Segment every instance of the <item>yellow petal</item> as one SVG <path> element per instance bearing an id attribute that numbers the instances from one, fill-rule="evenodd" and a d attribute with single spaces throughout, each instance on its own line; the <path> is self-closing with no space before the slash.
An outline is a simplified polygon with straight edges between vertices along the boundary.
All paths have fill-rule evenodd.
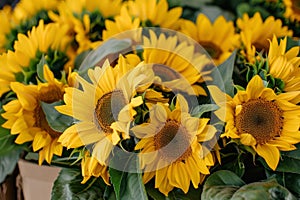
<path id="1" fill-rule="evenodd" d="M 273 170 L 275 170 L 279 162 L 280 157 L 280 153 L 277 147 L 275 147 L 271 145 L 266 145 L 268 144 L 262 145 L 258 144 L 256 148 L 256 151 L 260 157 L 261 156 L 265 160 L 269 167 Z"/>
<path id="2" fill-rule="evenodd" d="M 244 134 L 246 133 L 240 135 L 240 139 L 241 143 L 247 146 L 252 146 L 256 145 L 256 141 L 254 137 L 250 134 Z"/>
<path id="3" fill-rule="evenodd" d="M 34 138 L 32 145 L 33 145 L 33 151 L 36 151 L 42 148 L 47 145 L 51 142 L 51 138 L 49 134 L 44 131 L 40 131 L 42 132 L 37 133 Z"/>
<path id="4" fill-rule="evenodd" d="M 246 90 L 247 95 L 248 93 L 248 98 L 250 99 L 254 99 L 258 98 L 261 92 L 263 91 L 264 87 L 262 79 L 257 75 L 255 75 L 250 81 L 248 84 Z"/>

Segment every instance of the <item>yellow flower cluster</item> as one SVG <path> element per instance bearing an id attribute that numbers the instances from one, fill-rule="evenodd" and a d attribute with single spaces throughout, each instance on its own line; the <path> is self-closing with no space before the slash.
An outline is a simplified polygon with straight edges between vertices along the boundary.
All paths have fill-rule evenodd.
<path id="1" fill-rule="evenodd" d="M 176 187 L 187 193 L 191 186 L 198 188 L 216 165 L 222 165 L 222 156 L 219 152 L 229 144 L 234 143 L 262 158 L 271 169 L 275 171 L 280 161 L 281 152 L 295 150 L 295 144 L 300 143 L 300 67 L 299 46 L 288 47 L 288 40 L 294 36 L 292 31 L 280 19 L 273 16 L 264 17 L 258 12 L 253 15 L 246 14 L 234 20 L 227 19 L 221 15 L 212 20 L 202 12 L 193 21 L 182 17 L 184 12 L 182 7 L 170 7 L 167 0 L 100 0 L 57 0 L 53 1 L 37 0 L 22 0 L 14 7 L 4 7 L 0 12 L 0 93 L 4 122 L 1 126 L 14 135 L 16 144 L 27 144 L 30 151 L 39 153 L 38 162 L 41 166 L 45 160 L 49 165 L 56 158 L 61 156 L 70 149 L 75 149 L 81 152 L 80 165 L 84 184 L 92 177 L 101 177 L 107 185 L 111 184 L 109 169 L 117 151 L 121 151 L 137 157 L 144 184 L 154 181 L 154 187 L 166 196 Z M 293 1 L 285 0 L 286 10 L 284 16 L 294 21 L 300 20 L 298 9 L 292 6 Z M 112 45 L 117 41 L 130 45 L 125 48 Z M 228 64 L 233 55 L 233 62 Z"/>

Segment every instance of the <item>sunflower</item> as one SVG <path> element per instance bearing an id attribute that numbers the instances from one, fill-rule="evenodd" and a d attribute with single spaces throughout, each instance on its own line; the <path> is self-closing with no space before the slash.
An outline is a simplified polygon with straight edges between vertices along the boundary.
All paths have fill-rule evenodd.
<path id="1" fill-rule="evenodd" d="M 226 110 L 226 114 L 225 118 L 226 124 L 224 133 L 220 137 L 228 137 L 239 141 L 243 145 L 252 147 L 255 152 L 264 159 L 269 167 L 273 170 L 275 170 L 279 162 L 280 156 L 280 151 L 290 151 L 296 149 L 295 144 L 300 142 L 299 122 L 300 120 L 300 107 L 295 104 L 295 99 L 300 95 L 300 91 L 282 93 L 277 96 L 271 88 L 265 88 L 262 80 L 257 74 L 249 82 L 245 91 L 238 91 L 236 95 L 232 98 L 227 95 L 227 102 L 218 102 L 221 108 L 216 113 L 220 118 L 224 118 L 224 110 Z M 213 86 L 209 86 L 214 99 L 217 99 L 221 93 L 219 89 Z"/>
<path id="2" fill-rule="evenodd" d="M 68 28 L 67 27 L 68 30 L 66 34 L 71 38 L 71 47 L 67 50 L 71 52 L 67 54 L 69 55 L 74 55 L 74 58 L 77 54 L 77 51 L 79 46 L 75 39 L 75 37 L 76 33 L 74 29 L 76 21 L 76 16 L 75 18 L 76 13 L 80 13 L 82 11 L 84 2 L 82 1 L 84 0 L 67 0 L 65 1 L 61 1 L 57 8 L 57 11 L 48 11 L 49 18 L 54 22 L 60 25 L 61 26 L 67 26 Z M 75 60 L 73 57 L 71 60 Z M 74 62 L 70 64 L 74 65 Z"/>
<path id="3" fill-rule="evenodd" d="M 154 0 L 131 0 L 125 3 L 125 4 L 128 8 L 129 12 L 131 16 L 140 18 L 143 27 L 148 27 L 157 26 L 165 28 L 173 29 L 177 29 L 178 27 L 178 21 L 182 13 L 182 8 L 180 7 L 173 8 L 169 10 L 168 8 L 168 4 L 167 0 L 162 0 L 158 1 Z"/>
<path id="4" fill-rule="evenodd" d="M 2 26 L 1 24 L 0 31 L 0 53 L 5 52 L 6 50 L 5 46 L 7 42 L 7 36 L 10 32 L 12 28 L 12 8 L 10 6 L 6 6 L 1 10 L 0 11 L 0 19 Z"/>
<path id="5" fill-rule="evenodd" d="M 202 119 L 191 117 L 188 111 L 189 109 L 186 101 L 182 96 L 178 95 L 175 109 L 171 110 L 163 104 L 158 103 L 150 109 L 150 122 L 139 125 L 132 128 L 133 133 L 139 138 L 143 138 L 137 144 L 135 150 L 141 150 L 139 154 L 141 167 L 144 171 L 143 180 L 145 184 L 155 177 L 155 188 L 167 196 L 170 191 L 175 187 L 182 189 L 187 194 L 191 182 L 196 189 L 206 175 L 209 174 L 209 167 L 214 165 L 214 158 L 210 152 L 205 152 L 205 147 L 199 143 L 212 139 L 216 133 L 216 129 L 208 124 L 209 119 L 204 118 Z"/>
<path id="6" fill-rule="evenodd" d="M 125 32 L 125 31 L 134 30 L 138 29 L 140 26 L 140 19 L 138 18 L 132 18 L 129 13 L 125 6 L 122 6 L 120 13 L 121 14 L 114 17 L 114 21 L 110 20 L 105 20 L 105 30 L 103 30 L 103 39 L 104 41 L 110 38 L 115 35 Z M 129 38 L 135 38 L 138 42 L 139 38 L 139 37 L 136 38 L 131 35 L 133 32 L 134 31 L 130 31 L 128 36 L 126 35 Z"/>
<path id="7" fill-rule="evenodd" d="M 198 85 L 195 85 L 196 82 L 204 82 L 203 77 L 207 76 L 209 72 L 204 70 L 205 67 L 212 64 L 210 60 L 207 55 L 195 52 L 195 45 L 190 44 L 186 41 L 180 42 L 180 36 L 171 36 L 167 37 L 163 32 L 157 37 L 153 30 L 149 30 L 149 37 L 143 36 L 143 54 L 144 62 L 147 63 L 152 64 L 155 75 L 159 77 L 162 84 L 168 88 L 179 89 L 191 94 L 195 92 L 199 94 L 205 95 L 206 94 L 203 88 Z"/>
<path id="8" fill-rule="evenodd" d="M 288 27 L 282 25 L 282 21 L 280 19 L 276 19 L 272 16 L 270 16 L 263 21 L 261 16 L 257 11 L 253 17 L 249 18 L 248 14 L 244 14 L 242 18 L 237 19 L 237 25 L 240 30 L 241 39 L 244 46 L 244 48 L 242 52 L 249 62 L 254 63 L 255 59 L 255 55 L 256 51 L 261 52 L 267 52 L 269 47 L 268 40 L 273 38 L 274 33 L 277 37 L 292 36 L 293 32 L 290 30 L 288 30 Z"/>
<path id="9" fill-rule="evenodd" d="M 72 66 L 69 66 L 68 63 L 69 58 L 65 53 L 67 48 L 70 41 L 70 38 L 66 36 L 67 27 L 61 26 L 57 24 L 50 24 L 44 25 L 43 21 L 41 21 L 37 27 L 33 27 L 32 31 L 28 33 L 28 36 L 19 33 L 18 39 L 15 43 L 14 48 L 15 48 L 15 52 L 10 51 L 1 57 L 2 62 L 8 63 L 5 65 L 1 65 L 0 68 L 4 73 L 0 75 L 0 82 L 5 83 L 0 85 L 0 91 L 2 91 L 1 95 L 5 92 L 9 91 L 9 83 L 13 81 L 23 82 L 27 84 L 31 82 L 36 83 L 36 77 L 38 65 L 44 59 L 49 65 L 54 74 L 58 79 L 61 74 L 61 70 L 67 69 Z"/>
<path id="10" fill-rule="evenodd" d="M 290 18 L 293 21 L 300 21 L 300 5 L 299 1 L 295 0 L 283 0 L 283 2 L 285 6 L 285 11 L 284 15 L 286 18 Z"/>
<path id="11" fill-rule="evenodd" d="M 19 33 L 25 34 L 32 29 L 32 27 L 37 26 L 40 20 L 44 20 L 45 24 L 52 22 L 49 18 L 47 11 L 52 10 L 56 10 L 58 4 L 59 4 L 60 0 L 54 0 L 50 2 L 44 0 L 38 1 L 40 0 L 20 0 L 16 5 L 13 10 L 9 14 L 8 19 L 5 17 L 1 19 L 2 24 L 3 26 L 0 31 L 1 35 L 6 39 L 0 42 L 0 48 L 7 50 L 14 50 L 14 43 L 17 39 Z"/>
<path id="12" fill-rule="evenodd" d="M 2 114 L 3 118 L 7 120 L 2 126 L 11 130 L 11 134 L 18 135 L 14 143 L 21 144 L 28 142 L 32 142 L 33 151 L 39 151 L 39 164 L 41 165 L 45 159 L 50 165 L 53 155 L 61 156 L 63 147 L 58 139 L 61 133 L 51 128 L 47 121 L 45 114 L 42 107 L 42 103 L 53 103 L 63 99 L 65 84 L 55 79 L 53 74 L 47 65 L 43 66 L 45 83 L 38 83 L 38 85 L 27 85 L 17 82 L 11 82 L 11 90 L 16 93 L 17 99 L 11 101 L 2 107 L 6 112 Z"/>
<path id="13" fill-rule="evenodd" d="M 121 138 L 125 139 L 129 137 L 128 128 L 136 112 L 133 108 L 143 103 L 141 96 L 135 97 L 135 89 L 142 85 L 147 85 L 151 84 L 151 71 L 142 67 L 128 64 L 132 62 L 122 56 L 120 56 L 117 64 L 113 69 L 109 64 L 107 60 L 101 68 L 97 66 L 94 70 L 90 69 L 88 73 L 91 83 L 78 76 L 77 78 L 83 90 L 72 88 L 67 88 L 64 98 L 66 105 L 58 106 L 57 110 L 62 113 L 73 117 L 78 120 L 74 125 L 65 130 L 59 140 L 65 146 L 69 148 L 76 148 L 85 145 L 92 145 L 92 151 L 91 155 L 97 159 L 101 165 L 106 165 L 112 149 L 119 142 Z M 122 130 L 120 135 L 120 130 Z"/>
<path id="14" fill-rule="evenodd" d="M 284 91 L 300 91 L 300 75 L 299 77 L 300 70 L 299 65 L 300 67 L 300 57 L 298 57 L 300 47 L 298 46 L 292 48 L 287 51 L 286 50 L 287 42 L 287 38 L 285 37 L 284 39 L 280 40 L 280 44 L 279 44 L 275 35 L 274 34 L 272 41 L 270 41 L 270 47 L 268 55 L 269 66 L 270 70 L 269 73 L 274 77 L 283 80 L 284 84 Z"/>
<path id="15" fill-rule="evenodd" d="M 234 25 L 232 21 L 227 21 L 223 16 L 219 16 L 212 24 L 208 17 L 203 14 L 198 15 L 195 25 L 192 21 L 184 20 L 182 22 L 180 31 L 185 34 L 189 36 L 198 42 L 209 54 L 217 65 L 221 64 L 224 61 L 230 56 L 234 49 L 240 47 L 239 40 L 239 34 L 236 34 Z"/>
<path id="16" fill-rule="evenodd" d="M 48 0 L 21 0 L 19 1 L 14 9 L 13 15 L 14 19 L 18 24 L 25 20 L 30 18 L 34 16 L 39 12 L 42 11 L 55 10 L 60 1 L 61 0 L 46 1 Z"/>
<path id="17" fill-rule="evenodd" d="M 76 33 L 75 39 L 79 46 L 77 53 L 80 53 L 86 50 L 93 49 L 100 45 L 102 40 L 103 40 L 102 36 L 102 32 L 105 28 L 105 19 L 111 18 L 119 14 L 121 9 L 122 1 L 120 0 L 106 0 L 100 1 L 88 0 L 84 0 L 79 5 L 83 8 L 76 11 L 72 11 L 75 17 L 73 20 L 75 35 Z M 68 1 L 68 3 L 72 5 L 76 5 L 76 2 Z M 70 9 L 77 7 L 75 6 L 70 6 Z"/>
<path id="18" fill-rule="evenodd" d="M 5 93 L 9 91 L 10 89 L 10 83 L 15 81 L 16 79 L 15 74 L 21 71 L 22 70 L 21 66 L 18 65 L 17 60 L 16 58 L 15 60 L 15 55 L 13 52 L 9 51 L 6 53 L 4 53 L 0 55 L 0 66 L 2 73 L 1 71 L 0 80 L 0 97 Z M 5 67 L 7 66 L 16 66 L 14 67 Z"/>

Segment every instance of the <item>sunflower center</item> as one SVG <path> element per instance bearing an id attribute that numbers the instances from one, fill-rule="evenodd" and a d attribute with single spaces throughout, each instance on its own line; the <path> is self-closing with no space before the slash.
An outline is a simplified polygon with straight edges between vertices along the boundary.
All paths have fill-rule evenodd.
<path id="1" fill-rule="evenodd" d="M 118 115 L 121 110 L 126 104 L 126 100 L 122 91 L 120 90 L 116 90 L 103 95 L 99 100 L 98 98 L 97 104 L 95 110 L 95 116 L 98 123 L 100 129 L 104 131 L 106 133 L 112 133 L 112 129 L 110 127 L 113 122 L 115 122 L 118 117 Z"/>
<path id="2" fill-rule="evenodd" d="M 300 14 L 300 1 L 298 0 L 291 0 L 292 2 L 292 8 L 295 13 Z"/>
<path id="3" fill-rule="evenodd" d="M 163 159 L 168 162 L 174 162 L 172 161 L 178 162 L 186 160 L 192 153 L 192 151 L 190 145 L 190 139 L 187 130 L 183 127 L 179 125 L 181 124 L 174 120 L 168 120 L 165 124 L 163 128 L 154 136 L 154 140 L 155 150 L 159 150 Z"/>
<path id="4" fill-rule="evenodd" d="M 156 76 L 158 76 L 162 79 L 161 80 L 165 82 L 174 80 L 180 78 L 180 77 L 179 73 L 174 70 L 171 68 L 165 65 L 161 64 L 157 64 L 153 65 L 153 70 Z"/>
<path id="5" fill-rule="evenodd" d="M 43 102 L 48 103 L 53 103 L 55 102 L 63 99 L 64 92 L 58 87 L 54 85 L 50 85 L 46 87 L 42 87 L 39 91 L 38 99 Z"/>
<path id="6" fill-rule="evenodd" d="M 236 117 L 235 121 L 237 129 L 239 134 L 248 133 L 252 135 L 256 140 L 258 144 L 263 144 L 267 142 L 277 136 L 280 136 L 282 130 L 283 124 L 283 120 L 282 116 L 283 112 L 278 105 L 274 102 L 258 98 L 260 99 L 254 99 L 242 104 L 242 109 L 240 113 Z"/>
<path id="7" fill-rule="evenodd" d="M 217 59 L 221 56 L 222 52 L 222 51 L 219 46 L 218 46 L 211 42 L 200 42 L 201 46 L 203 46 L 203 47 L 213 59 Z"/>
<path id="8" fill-rule="evenodd" d="M 268 44 L 266 40 L 264 43 L 258 41 L 256 42 L 255 43 L 254 41 L 253 46 L 255 46 L 256 51 L 259 52 L 264 52 L 268 51 L 269 47 L 268 48 Z"/>

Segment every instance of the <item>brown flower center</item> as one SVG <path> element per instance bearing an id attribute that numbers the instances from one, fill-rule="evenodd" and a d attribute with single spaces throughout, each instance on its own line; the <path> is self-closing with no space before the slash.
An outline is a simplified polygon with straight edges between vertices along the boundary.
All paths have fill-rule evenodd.
<path id="1" fill-rule="evenodd" d="M 242 104 L 242 109 L 240 113 L 236 116 L 235 120 L 235 124 L 237 128 L 239 134 L 246 133 L 251 134 L 256 140 L 258 144 L 263 144 L 267 142 L 277 136 L 280 136 L 282 130 L 283 124 L 283 118 L 282 116 L 283 112 L 279 106 L 273 101 L 268 101 L 264 99 L 254 99 Z"/>
<path id="2" fill-rule="evenodd" d="M 52 85 L 49 86 L 40 88 L 38 96 L 38 99 L 40 102 L 51 103 L 58 101 L 63 99 L 63 94 L 64 94 L 59 87 Z M 61 133 L 54 130 L 50 127 L 47 120 L 44 112 L 41 106 L 37 106 L 34 111 L 35 125 L 33 126 L 38 127 L 45 131 L 53 138 L 58 138 L 61 134 Z"/>
<path id="3" fill-rule="evenodd" d="M 54 85 L 48 85 L 50 86 L 40 88 L 38 98 L 41 101 L 47 103 L 52 103 L 63 99 L 64 92 L 58 87 Z"/>
<path id="4" fill-rule="evenodd" d="M 296 14 L 300 14 L 300 1 L 298 0 L 291 0 L 292 2 L 292 9 Z"/>
<path id="5" fill-rule="evenodd" d="M 254 45 L 256 50 L 258 52 L 267 52 L 269 49 L 269 44 L 267 40 L 263 41 L 257 41 L 253 43 L 253 47 Z"/>
<path id="6" fill-rule="evenodd" d="M 159 150 L 163 159 L 168 162 L 174 162 L 172 161 L 178 162 L 186 160 L 192 153 L 192 150 L 190 146 L 190 138 L 188 133 L 185 127 L 179 125 L 181 124 L 174 120 L 168 120 L 165 124 L 163 128 L 154 136 L 154 140 L 155 150 Z"/>
<path id="7" fill-rule="evenodd" d="M 161 64 L 156 64 L 154 65 L 153 66 L 153 70 L 155 74 L 155 75 L 160 77 L 162 81 L 166 81 L 165 82 L 174 80 L 180 78 L 180 77 L 179 73 L 174 70 L 171 68 L 165 65 Z"/>
<path id="8" fill-rule="evenodd" d="M 217 59 L 221 56 L 222 52 L 222 51 L 219 46 L 218 46 L 211 42 L 200 42 L 200 44 L 208 53 L 211 57 L 211 58 L 216 59 Z"/>
<path id="9" fill-rule="evenodd" d="M 113 122 L 115 122 L 118 117 L 118 115 L 121 110 L 126 104 L 126 100 L 121 90 L 115 90 L 115 91 L 104 94 L 99 100 L 98 98 L 97 104 L 95 110 L 95 116 L 98 123 L 100 129 L 102 130 L 106 133 L 112 133 L 112 129 L 110 127 Z"/>

